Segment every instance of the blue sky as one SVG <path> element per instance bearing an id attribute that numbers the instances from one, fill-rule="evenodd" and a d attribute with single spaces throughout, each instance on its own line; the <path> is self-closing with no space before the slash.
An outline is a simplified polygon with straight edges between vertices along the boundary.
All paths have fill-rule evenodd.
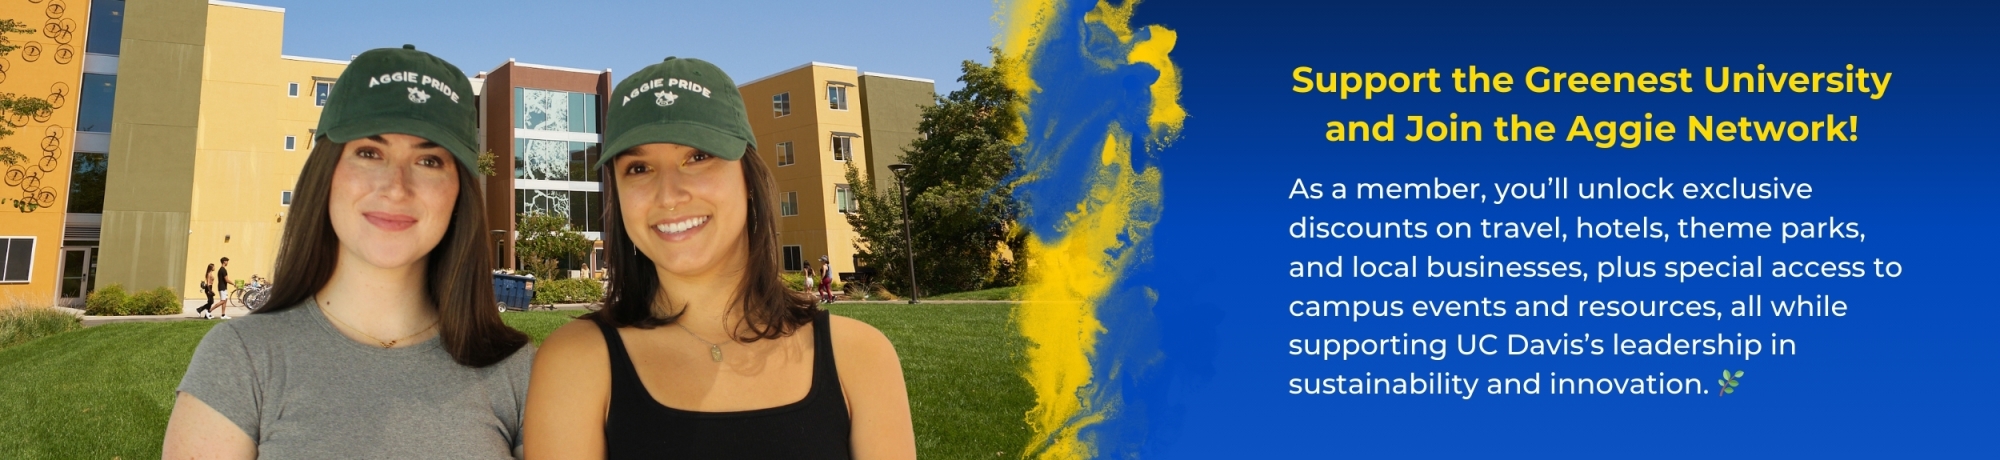
<path id="1" fill-rule="evenodd" d="M 798 1 L 794 0 L 675 1 L 573 0 L 451 2 L 366 0 L 239 0 L 244 3 L 286 8 L 284 54 L 344 60 L 367 49 L 411 44 L 451 61 L 469 74 L 492 69 L 512 57 L 520 62 L 599 70 L 610 67 L 618 79 L 667 56 L 696 57 L 716 63 L 740 83 L 813 61 L 855 66 L 864 71 L 936 79 L 940 94 L 957 89 L 958 65 L 963 60 L 990 62 L 987 52 L 995 32 L 992 2 L 979 0 Z"/>

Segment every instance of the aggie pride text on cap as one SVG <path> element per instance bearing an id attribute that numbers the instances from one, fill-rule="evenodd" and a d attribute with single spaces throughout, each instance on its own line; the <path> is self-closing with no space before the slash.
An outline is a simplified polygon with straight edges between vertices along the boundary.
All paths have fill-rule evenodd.
<path id="1" fill-rule="evenodd" d="M 626 150 L 648 143 L 673 143 L 687 146 L 729 160 L 739 160 L 755 143 L 741 97 L 735 84 L 721 69 L 706 61 L 669 57 L 662 62 L 647 67 L 620 81 L 613 92 L 605 124 L 608 147 L 597 166 L 601 167 Z"/>
<path id="2" fill-rule="evenodd" d="M 321 115 L 317 131 L 333 142 L 342 143 L 390 132 L 421 137 L 450 151 L 463 168 L 476 168 L 477 111 L 469 81 L 458 68 L 435 56 L 415 49 L 411 44 L 398 48 L 383 48 L 366 51 L 355 58 L 338 77 Z"/>

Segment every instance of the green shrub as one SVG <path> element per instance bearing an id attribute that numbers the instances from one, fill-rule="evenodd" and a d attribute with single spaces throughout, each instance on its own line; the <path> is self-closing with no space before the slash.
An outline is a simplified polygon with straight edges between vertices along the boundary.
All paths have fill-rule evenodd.
<path id="1" fill-rule="evenodd" d="M 89 315 L 122 315 L 129 296 L 120 284 L 112 284 L 97 288 L 87 296 L 85 312 Z"/>
<path id="2" fill-rule="evenodd" d="M 129 315 L 175 315 L 183 312 L 179 296 L 171 288 L 163 287 L 130 295 L 121 285 L 113 284 L 98 288 L 86 298 L 85 313 L 89 315 L 105 316 L 110 315 L 120 316 Z"/>
<path id="3" fill-rule="evenodd" d="M 781 277 L 784 283 L 789 289 L 802 292 L 806 290 L 805 285 L 805 279 L 802 272 L 791 272 L 787 273 L 783 273 Z"/>
<path id="4" fill-rule="evenodd" d="M 152 290 L 143 292 L 127 299 L 124 315 L 179 315 L 183 310 L 180 297 L 172 289 L 163 286 Z"/>
<path id="5" fill-rule="evenodd" d="M 81 328 L 81 317 L 50 307 L 32 307 L 22 306 L 10 308 L 0 307 L 0 349 L 5 349 L 31 340 Z"/>
<path id="6" fill-rule="evenodd" d="M 603 285 L 595 280 L 578 278 L 547 281 L 536 281 L 532 303 L 538 305 L 546 305 L 562 303 L 592 303 L 601 300 L 604 295 Z"/>

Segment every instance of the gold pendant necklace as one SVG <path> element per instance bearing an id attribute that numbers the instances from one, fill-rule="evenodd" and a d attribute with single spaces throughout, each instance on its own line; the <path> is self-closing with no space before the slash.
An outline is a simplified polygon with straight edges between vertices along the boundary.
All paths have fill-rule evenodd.
<path id="1" fill-rule="evenodd" d="M 709 345 L 710 349 L 710 354 L 712 361 L 719 363 L 723 361 L 723 354 L 719 344 L 708 341 L 698 336 L 685 326 L 683 322 L 676 320 L 675 324 L 679 326 L 686 333 L 697 340 Z"/>
<path id="2" fill-rule="evenodd" d="M 385 349 L 393 348 L 397 344 L 428 331 L 437 325 L 439 320 L 435 320 L 429 325 L 407 336 L 394 340 L 384 341 L 360 329 L 348 324 L 329 312 L 322 306 L 321 310 L 323 315 L 332 319 L 341 326 L 360 334 L 369 339 L 377 342 Z M 327 302 L 326 305 L 330 306 L 331 302 Z"/>

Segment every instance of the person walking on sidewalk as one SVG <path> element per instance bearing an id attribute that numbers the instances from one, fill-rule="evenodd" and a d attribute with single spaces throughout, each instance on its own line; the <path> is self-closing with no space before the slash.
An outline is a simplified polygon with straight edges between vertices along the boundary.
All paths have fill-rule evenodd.
<path id="1" fill-rule="evenodd" d="M 213 315 L 222 319 L 232 319 L 225 313 L 229 302 L 228 292 L 231 286 L 227 267 L 228 267 L 230 259 L 227 257 L 223 257 L 219 260 L 220 266 L 217 270 L 217 284 L 215 285 L 218 292 L 218 299 L 213 308 Z"/>
<path id="2" fill-rule="evenodd" d="M 815 277 L 814 271 L 810 264 L 807 264 L 803 269 L 803 275 L 805 290 L 817 297 L 817 281 Z"/>
<path id="3" fill-rule="evenodd" d="M 215 302 L 214 276 L 216 271 L 216 264 L 209 264 L 207 268 L 200 286 L 207 300 L 204 304 L 196 309 L 197 313 L 202 315 L 206 319 L 212 319 L 213 315 L 209 314 Z"/>
<path id="4" fill-rule="evenodd" d="M 822 264 L 822 267 L 819 273 L 819 296 L 824 303 L 831 303 L 835 301 L 831 288 L 832 282 L 832 269 L 828 257 L 824 255 L 819 259 Z"/>

